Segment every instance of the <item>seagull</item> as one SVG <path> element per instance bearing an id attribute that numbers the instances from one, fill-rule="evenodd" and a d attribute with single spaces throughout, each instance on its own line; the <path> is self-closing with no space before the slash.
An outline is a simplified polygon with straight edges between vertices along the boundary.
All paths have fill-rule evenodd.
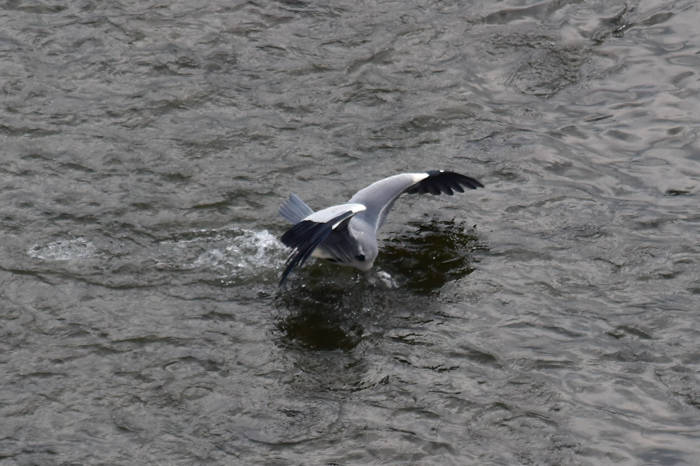
<path id="1" fill-rule="evenodd" d="M 388 214 L 396 201 L 403 194 L 443 194 L 452 195 L 454 191 L 464 193 L 463 187 L 474 189 L 484 187 L 478 180 L 452 171 L 435 170 L 422 173 L 403 173 L 380 180 L 359 191 L 346 203 L 329 207 L 315 212 L 297 196 L 293 192 L 279 209 L 279 215 L 294 225 L 281 236 L 281 242 L 292 250 L 287 261 L 279 286 L 282 286 L 295 267 L 301 267 L 312 256 L 320 258 L 336 264 L 353 267 L 363 271 L 371 269 L 378 254 L 377 232 L 385 222 Z"/>

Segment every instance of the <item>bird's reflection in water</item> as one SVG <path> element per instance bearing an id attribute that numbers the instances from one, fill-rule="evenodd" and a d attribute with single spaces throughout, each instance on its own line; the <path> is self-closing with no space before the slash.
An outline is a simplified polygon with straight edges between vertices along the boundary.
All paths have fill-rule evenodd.
<path id="1" fill-rule="evenodd" d="M 366 286 L 348 276 L 343 280 L 331 280 L 316 276 L 319 271 L 327 273 L 330 267 L 319 267 L 311 274 L 315 277 L 306 276 L 307 283 L 302 286 L 296 285 L 283 290 L 277 297 L 277 304 L 283 315 L 277 326 L 282 334 L 283 343 L 313 350 L 351 350 L 360 342 L 363 332 L 360 316 L 366 299 L 361 296 L 361 292 Z"/>
<path id="2" fill-rule="evenodd" d="M 384 321 L 414 312 L 424 313 L 431 305 L 437 293 L 446 283 L 463 278 L 474 271 L 474 253 L 486 250 L 479 242 L 474 230 L 467 230 L 463 224 L 452 221 L 432 222 L 411 224 L 409 231 L 383 242 L 378 262 L 373 270 L 366 273 L 321 262 L 308 266 L 276 296 L 277 307 L 281 311 L 277 326 L 281 334 L 282 344 L 313 350 L 335 350 L 350 351 L 360 343 L 367 328 L 382 327 Z"/>

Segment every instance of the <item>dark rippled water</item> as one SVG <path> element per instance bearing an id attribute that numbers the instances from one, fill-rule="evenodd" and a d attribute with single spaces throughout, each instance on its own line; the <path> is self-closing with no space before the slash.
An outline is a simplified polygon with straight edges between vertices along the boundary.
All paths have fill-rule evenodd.
<path id="1" fill-rule="evenodd" d="M 608 1 L 326 2 L 295 0 L 272 2 L 113 2 L 7 1 L 0 8 L 1 155 L 0 332 L 0 465 L 117 464 L 327 465 L 696 464 L 700 453 L 700 73 L 700 12 L 695 1 Z M 382 253 L 370 274 L 319 263 L 306 265 L 283 290 L 276 287 L 287 252 L 277 239 L 287 226 L 275 213 L 291 190 L 317 209 L 346 200 L 358 189 L 396 172 L 448 168 L 480 178 L 487 189 L 452 197 L 408 197 L 399 202 L 381 236 Z"/>

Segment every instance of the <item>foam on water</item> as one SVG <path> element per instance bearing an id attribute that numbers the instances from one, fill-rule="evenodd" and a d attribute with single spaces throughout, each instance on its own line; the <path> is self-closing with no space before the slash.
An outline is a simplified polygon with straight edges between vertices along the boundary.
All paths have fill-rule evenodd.
<path id="1" fill-rule="evenodd" d="M 280 264 L 283 252 L 287 249 L 272 235 L 266 230 L 260 231 L 242 230 L 242 234 L 236 238 L 230 239 L 221 246 L 206 250 L 192 263 L 192 267 L 199 269 L 203 268 L 215 270 L 223 274 L 241 275 L 249 271 L 264 269 L 276 269 Z"/>
<path id="2" fill-rule="evenodd" d="M 145 250 L 122 244 L 97 247 L 103 244 L 103 239 L 98 237 L 88 239 L 81 237 L 73 239 L 64 239 L 44 244 L 36 244 L 27 250 L 27 256 L 46 262 L 59 262 L 76 265 L 88 259 L 98 260 L 105 263 L 110 262 L 114 267 L 137 266 L 143 272 L 150 270 L 160 276 L 161 272 L 186 271 L 207 276 L 213 275 L 220 279 L 237 281 L 275 271 L 283 265 L 287 248 L 283 245 L 267 230 L 257 231 L 243 229 L 224 229 L 222 230 L 196 230 L 180 235 L 175 239 L 170 239 L 145 246 Z M 128 249 L 128 253 L 115 255 L 115 250 Z M 143 257 L 150 257 L 152 262 L 142 261 Z M 152 271 L 151 267 L 155 261 L 156 271 Z M 91 269 L 91 275 L 97 273 Z"/>
<path id="3" fill-rule="evenodd" d="M 45 261 L 64 261 L 84 259 L 90 258 L 96 256 L 96 248 L 91 242 L 83 238 L 77 238 L 69 240 L 61 240 L 43 245 L 38 244 L 31 247 L 27 252 L 30 257 Z"/>
<path id="4" fill-rule="evenodd" d="M 216 275 L 218 279 L 233 280 L 252 277 L 276 270 L 284 263 L 287 248 L 266 230 L 258 231 L 243 229 L 227 229 L 225 230 L 199 230 L 190 232 L 182 237 L 157 243 L 157 250 L 152 253 L 159 269 L 182 270 Z"/>

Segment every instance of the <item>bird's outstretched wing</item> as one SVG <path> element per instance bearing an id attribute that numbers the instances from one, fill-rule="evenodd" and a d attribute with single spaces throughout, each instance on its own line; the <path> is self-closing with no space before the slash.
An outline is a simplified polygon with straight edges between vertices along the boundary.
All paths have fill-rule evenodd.
<path id="1" fill-rule="evenodd" d="M 428 193 L 438 195 L 442 193 L 452 195 L 455 191 L 463 193 L 465 188 L 475 189 L 483 186 L 478 180 L 455 172 L 438 170 L 421 173 L 409 173 L 392 176 L 376 182 L 355 194 L 348 202 L 365 204 L 368 209 L 359 215 L 377 230 L 383 225 L 389 212 L 400 195 L 404 193 L 412 194 L 417 193 L 421 194 Z"/>
<path id="2" fill-rule="evenodd" d="M 287 261 L 287 265 L 280 282 L 280 286 L 285 282 L 288 276 L 296 266 L 302 266 L 308 259 L 316 248 L 330 235 L 333 230 L 345 225 L 347 221 L 359 212 L 365 211 L 365 206 L 360 204 L 352 204 L 348 203 L 328 208 L 312 214 L 302 220 L 282 235 L 281 239 L 282 243 L 293 249 Z"/>

